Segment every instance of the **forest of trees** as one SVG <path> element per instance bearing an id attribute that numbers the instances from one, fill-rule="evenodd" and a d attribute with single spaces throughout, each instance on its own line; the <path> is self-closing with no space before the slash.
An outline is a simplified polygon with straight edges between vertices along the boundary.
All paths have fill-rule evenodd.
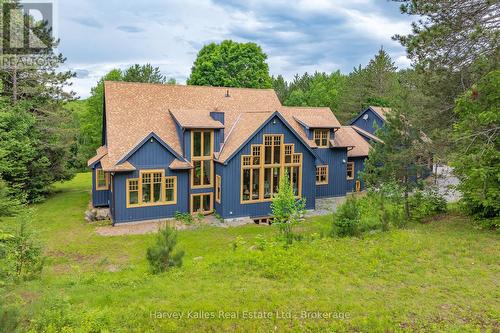
<path id="1" fill-rule="evenodd" d="M 499 5 L 495 2 L 427 0 L 423 1 L 395 0 L 400 3 L 403 15 L 415 15 L 412 33 L 406 36 L 393 36 L 406 48 L 413 65 L 407 69 L 398 69 L 386 51 L 381 47 L 366 66 L 360 65 L 348 73 L 298 73 L 290 82 L 280 75 L 270 77 L 267 56 L 257 44 L 227 41 L 205 45 L 199 52 L 186 84 L 260 88 L 274 88 L 282 103 L 291 106 L 329 106 L 344 125 L 368 105 L 392 107 L 397 115 L 388 121 L 393 130 L 385 145 L 377 145 L 370 157 L 373 166 L 381 160 L 392 161 L 376 180 L 377 173 L 372 174 L 373 185 L 387 178 L 401 179 L 401 170 L 417 164 L 422 155 L 431 154 L 435 159 L 455 166 L 467 211 L 480 217 L 498 217 L 500 197 L 499 111 Z M 101 141 L 103 86 L 104 80 L 175 84 L 175 80 L 166 78 L 159 69 L 148 64 L 136 64 L 125 70 L 114 69 L 108 73 L 92 88 L 90 97 L 84 100 L 74 100 L 74 95 L 65 91 L 75 73 L 59 71 L 66 58 L 54 53 L 53 47 L 36 55 L 54 60 L 38 67 L 1 69 L 0 78 L 1 89 L 0 106 L 0 202 L 29 203 L 43 200 L 50 191 L 53 183 L 71 178 L 76 172 L 85 170 L 87 159 L 93 156 Z M 0 205 L 0 215 L 10 214 L 10 205 Z M 422 133 L 431 140 L 421 143 Z M 418 149 L 410 149 L 418 141 Z M 50 40 L 54 47 L 58 42 Z"/>

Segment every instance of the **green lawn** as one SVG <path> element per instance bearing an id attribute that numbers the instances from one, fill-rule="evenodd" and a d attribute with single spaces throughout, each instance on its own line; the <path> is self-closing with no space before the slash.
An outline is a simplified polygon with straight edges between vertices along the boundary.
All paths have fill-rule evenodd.
<path id="1" fill-rule="evenodd" d="M 157 276 L 149 274 L 145 255 L 146 249 L 153 240 L 153 235 L 102 237 L 95 233 L 95 227 L 83 221 L 83 213 L 89 200 L 90 174 L 79 174 L 74 180 L 57 186 L 57 193 L 44 203 L 37 206 L 36 229 L 45 246 L 48 259 L 41 280 L 24 283 L 4 291 L 6 304 L 17 305 L 22 331 L 29 327 L 34 331 L 63 332 L 166 332 L 171 331 L 204 332 L 335 331 L 498 331 L 500 327 L 499 255 L 500 245 L 498 234 L 474 229 L 466 218 L 459 215 L 448 215 L 421 225 L 412 225 L 407 229 L 367 235 L 363 238 L 331 239 L 318 236 L 327 227 L 331 216 L 314 218 L 303 224 L 301 232 L 308 237 L 287 249 L 272 245 L 275 228 L 254 225 L 225 229 L 209 227 L 179 232 L 179 247 L 187 251 L 183 267 Z M 328 319 L 301 318 L 302 311 L 322 311 Z M 271 244 L 263 251 L 255 248 L 259 234 Z M 238 235 L 245 239 L 235 251 L 231 246 Z M 174 311 L 184 315 L 182 319 L 165 318 Z M 269 317 L 262 319 L 242 318 L 252 315 Z M 224 319 L 222 315 L 240 317 Z M 195 318 L 201 315 L 216 318 Z"/>

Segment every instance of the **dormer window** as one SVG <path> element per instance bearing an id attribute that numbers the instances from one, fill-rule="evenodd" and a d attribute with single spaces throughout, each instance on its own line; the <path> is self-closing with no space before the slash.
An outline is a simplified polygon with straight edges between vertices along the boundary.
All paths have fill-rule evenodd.
<path id="1" fill-rule="evenodd" d="M 319 147 L 325 148 L 328 147 L 329 135 L 329 129 L 315 129 L 314 132 L 314 138 L 315 144 Z"/>

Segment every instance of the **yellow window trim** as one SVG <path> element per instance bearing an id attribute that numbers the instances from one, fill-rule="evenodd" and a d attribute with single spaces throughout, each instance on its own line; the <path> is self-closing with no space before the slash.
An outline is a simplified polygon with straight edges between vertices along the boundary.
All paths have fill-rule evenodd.
<path id="1" fill-rule="evenodd" d="M 359 180 L 356 180 L 355 184 L 355 188 L 356 192 L 360 192 L 361 188 L 361 184 Z"/>
<path id="2" fill-rule="evenodd" d="M 191 133 L 191 161 L 194 166 L 194 161 L 201 161 L 201 179 L 202 185 L 194 185 L 195 168 L 192 169 L 190 178 L 191 186 L 194 189 L 209 188 L 213 187 L 214 173 L 213 153 L 214 147 L 214 135 L 213 131 L 209 130 L 192 130 Z M 210 184 L 203 184 L 203 161 L 207 160 L 211 160 Z M 201 132 L 201 142 L 200 140 L 201 148 L 201 156 L 194 156 L 194 132 Z M 209 156 L 203 156 L 204 150 L 204 132 L 210 132 L 210 137 L 211 143 L 210 148 L 211 150 Z"/>
<path id="3" fill-rule="evenodd" d="M 326 185 L 328 184 L 328 180 L 329 170 L 328 165 L 322 165 L 316 167 L 316 185 Z M 325 177 L 325 181 L 318 181 L 318 171 L 321 176 L 321 170 L 326 170 L 324 171 Z"/>
<path id="4" fill-rule="evenodd" d="M 193 211 L 193 200 L 195 196 L 203 196 L 207 195 L 210 196 L 210 210 L 208 211 L 203 211 L 200 213 L 205 214 L 209 214 L 213 212 L 213 193 L 211 192 L 209 193 L 201 193 L 191 194 L 190 199 L 190 210 L 191 214 L 198 213 Z M 201 206 L 203 206 L 202 203 L 202 201 L 200 201 Z"/>
<path id="5" fill-rule="evenodd" d="M 95 171 L 95 181 L 96 179 L 95 186 L 97 191 L 105 190 L 109 190 L 109 173 L 105 172 L 102 168 L 96 168 Z M 102 172 L 104 173 L 105 181 L 106 182 L 105 186 L 99 186 L 99 173 Z"/>
<path id="6" fill-rule="evenodd" d="M 126 208 L 148 207 L 150 206 L 173 205 L 177 203 L 177 176 L 165 176 L 165 169 L 149 169 L 147 170 L 140 170 L 138 178 L 128 178 L 126 182 Z M 157 202 L 145 203 L 142 202 L 143 193 L 142 184 L 142 175 L 146 173 L 161 173 L 161 200 Z M 139 203 L 135 204 L 130 204 L 130 189 L 129 185 L 130 181 L 138 181 L 138 199 Z M 166 193 L 166 179 L 174 179 L 174 200 L 170 201 L 165 201 Z M 152 191 L 153 186 L 151 186 Z M 153 178 L 150 179 L 153 181 Z M 153 197 L 153 194 L 150 195 Z"/>
<path id="7" fill-rule="evenodd" d="M 353 180 L 355 175 L 355 163 L 353 162 L 349 162 L 348 161 L 346 170 L 347 172 L 347 180 Z M 352 166 L 352 177 L 349 177 L 348 174 L 349 166 Z"/>
<path id="8" fill-rule="evenodd" d="M 262 144 L 251 146 L 251 154 L 254 150 L 254 146 L 260 146 L 260 157 L 259 164 L 253 164 L 253 155 L 241 155 L 240 180 L 240 204 L 248 204 L 272 201 L 274 194 L 272 191 L 273 184 L 271 182 L 271 198 L 264 198 L 264 169 L 280 168 L 280 177 L 283 175 L 286 167 L 298 167 L 299 169 L 297 182 L 298 192 L 297 198 L 302 198 L 302 179 L 303 165 L 302 153 L 294 153 L 294 144 L 285 143 L 284 136 L 283 134 L 276 135 L 272 134 L 264 134 Z M 243 200 L 243 169 L 259 169 L 259 199 Z M 266 138 L 271 138 L 273 148 L 274 146 L 274 137 L 280 137 L 280 163 L 265 164 L 265 154 Z M 289 163 L 285 163 L 285 146 L 289 146 L 291 150 L 291 162 Z M 270 161 L 274 162 L 274 152 Z M 245 165 L 244 161 L 250 161 L 250 164 Z M 251 199 L 252 193 L 251 192 L 250 197 Z"/>
<path id="9" fill-rule="evenodd" d="M 221 177 L 220 175 L 216 175 L 215 182 L 215 199 L 217 203 L 221 203 L 221 194 L 222 196 L 221 187 Z"/>
<path id="10" fill-rule="evenodd" d="M 313 137 L 314 141 L 318 147 L 323 148 L 327 148 L 328 146 L 330 135 L 330 130 L 328 129 L 314 129 L 313 133 Z M 326 139 L 326 144 L 322 144 L 323 139 Z M 320 143 L 319 144 L 315 141 L 318 140 L 319 140 Z"/>

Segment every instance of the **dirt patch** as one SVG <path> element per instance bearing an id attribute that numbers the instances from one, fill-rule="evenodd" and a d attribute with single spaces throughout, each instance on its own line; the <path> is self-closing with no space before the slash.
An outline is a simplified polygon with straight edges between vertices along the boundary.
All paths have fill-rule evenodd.
<path id="1" fill-rule="evenodd" d="M 194 226 L 189 226 L 175 220 L 169 220 L 167 221 L 160 221 L 137 223 L 129 223 L 119 224 L 114 226 L 110 226 L 96 227 L 96 233 L 102 236 L 109 236 L 132 235 L 139 235 L 143 234 L 156 233 L 162 227 L 168 224 L 171 227 L 180 230 L 194 228 Z"/>

